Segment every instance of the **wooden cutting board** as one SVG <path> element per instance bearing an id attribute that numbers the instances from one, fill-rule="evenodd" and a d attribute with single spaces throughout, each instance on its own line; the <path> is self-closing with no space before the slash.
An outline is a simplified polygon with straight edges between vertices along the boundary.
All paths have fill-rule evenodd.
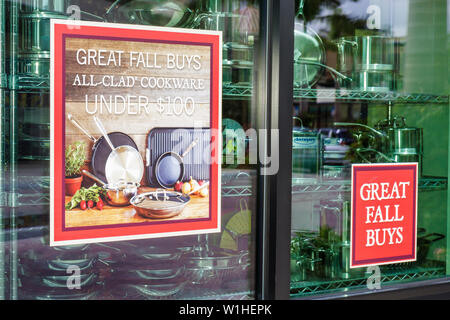
<path id="1" fill-rule="evenodd" d="M 105 204 L 102 210 L 94 208 L 83 210 L 78 207 L 65 211 L 65 224 L 67 228 L 74 227 L 79 227 L 105 225 L 127 224 L 132 223 L 139 223 L 153 221 L 159 221 L 202 218 L 207 218 L 209 215 L 209 197 L 201 197 L 197 195 L 191 195 L 191 199 L 182 212 L 177 216 L 165 219 L 152 219 L 143 217 L 137 214 L 135 209 L 131 206 L 121 207 L 115 207 Z M 139 193 L 142 193 L 157 190 L 153 188 L 144 187 L 139 189 Z M 71 198 L 70 196 L 65 196 L 65 203 L 69 202 Z"/>

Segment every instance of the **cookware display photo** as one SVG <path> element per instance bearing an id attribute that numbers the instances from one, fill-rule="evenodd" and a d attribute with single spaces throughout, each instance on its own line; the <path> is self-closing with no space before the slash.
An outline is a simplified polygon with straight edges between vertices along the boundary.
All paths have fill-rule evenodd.
<path id="1" fill-rule="evenodd" d="M 183 194 L 179 192 L 169 191 L 162 190 L 162 191 L 149 192 L 140 194 L 132 198 L 130 201 L 132 205 L 138 214 L 144 217 L 149 218 L 163 219 L 164 218 L 170 218 L 180 214 L 191 199 L 189 195 Z"/>
<path id="2" fill-rule="evenodd" d="M 98 139 L 94 137 L 74 118 L 72 114 L 69 113 L 67 116 L 68 120 L 90 139 L 93 143 L 91 154 L 91 166 L 93 174 L 101 180 L 106 182 L 106 163 L 111 152 L 111 148 L 108 143 L 104 136 L 99 137 Z M 120 146 L 127 145 L 136 149 L 137 151 L 137 146 L 133 139 L 125 133 L 119 132 L 110 132 L 107 136 L 113 145 L 118 145 Z"/>
<path id="3" fill-rule="evenodd" d="M 168 179 L 164 182 L 160 178 L 161 184 L 158 180 L 156 168 L 156 164 L 163 154 L 167 156 L 172 152 L 179 155 L 186 153 L 190 144 L 197 140 L 195 145 L 188 152 L 183 160 L 182 168 L 184 172 L 184 180 L 188 180 L 191 178 L 198 180 L 210 180 L 210 166 L 209 161 L 205 161 L 206 156 L 211 153 L 211 136 L 209 128 L 177 128 L 155 127 L 150 130 L 147 137 L 146 156 L 146 172 L 145 172 L 147 183 L 150 187 L 159 188 L 171 188 L 180 177 L 181 166 L 176 164 L 175 159 L 165 160 L 169 165 L 174 164 L 175 171 L 168 172 L 159 170 L 160 177 Z"/>
<path id="4" fill-rule="evenodd" d="M 144 166 L 142 157 L 137 149 L 128 145 L 120 145 L 116 147 L 109 138 L 108 134 L 103 125 L 98 117 L 94 116 L 94 121 L 102 134 L 111 150 L 106 161 L 105 168 L 105 175 L 108 183 L 117 183 L 121 181 L 129 182 L 140 183 L 144 172 Z"/>
<path id="5" fill-rule="evenodd" d="M 112 206 L 126 206 L 130 204 L 130 199 L 136 195 L 138 191 L 139 184 L 134 182 L 129 182 L 123 181 L 117 182 L 119 183 L 108 184 L 104 182 L 94 175 L 83 169 L 83 174 L 101 184 L 102 188 L 106 190 L 106 194 L 105 198 L 107 203 Z"/>
<path id="6" fill-rule="evenodd" d="M 175 152 L 171 151 L 165 153 L 160 156 L 156 162 L 154 169 L 154 175 L 159 185 L 164 188 L 169 188 L 174 186 L 177 181 L 183 181 L 185 171 L 184 162 L 184 158 L 192 149 L 198 142 L 198 138 L 191 143 L 181 155 Z"/>

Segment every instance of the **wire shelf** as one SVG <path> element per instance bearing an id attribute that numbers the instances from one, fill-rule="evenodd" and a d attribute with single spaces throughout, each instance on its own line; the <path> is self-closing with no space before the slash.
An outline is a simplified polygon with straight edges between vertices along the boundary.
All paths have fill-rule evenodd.
<path id="1" fill-rule="evenodd" d="M 22 192 L 18 195 L 19 205 L 45 205 L 49 204 L 49 178 L 44 176 L 42 177 L 21 177 Z M 350 180 L 344 180 L 337 183 L 303 184 L 292 184 L 292 194 L 299 195 L 308 195 L 314 193 L 351 192 L 351 187 Z M 249 197 L 254 194 L 251 185 L 234 185 L 232 186 L 222 185 L 221 192 L 222 197 Z M 424 191 L 443 190 L 447 189 L 447 178 L 439 177 L 426 177 L 419 180 L 419 189 Z"/>
<path id="2" fill-rule="evenodd" d="M 291 282 L 291 297 L 301 297 L 316 294 L 322 294 L 351 289 L 367 288 L 367 278 L 360 277 L 358 278 L 342 280 L 324 281 L 318 281 L 312 282 L 308 281 L 298 282 Z M 408 271 L 383 273 L 381 274 L 380 281 L 381 286 L 391 284 L 403 283 L 405 282 L 423 280 L 427 280 L 445 275 L 445 267 L 435 267 L 424 270 L 424 268 L 420 269 L 412 269 Z"/>
<path id="3" fill-rule="evenodd" d="M 449 101 L 449 95 L 443 95 L 419 94 L 402 93 L 398 93 L 390 91 L 386 92 L 374 92 L 340 89 L 316 89 L 294 88 L 294 99 L 308 99 L 317 100 L 325 102 L 344 101 L 360 101 L 375 102 L 416 103 L 439 104 L 447 104 Z M 243 98 L 250 98 L 252 95 L 252 86 L 248 85 L 241 85 L 227 84 L 223 86 L 223 95 L 224 99 L 230 99 L 238 97 Z"/>
<path id="4" fill-rule="evenodd" d="M 50 89 L 50 79 L 49 75 L 37 77 L 37 76 L 17 75 L 14 81 L 15 85 L 10 84 L 11 89 L 15 89 L 19 91 L 25 92 L 42 91 L 42 90 L 46 91 Z"/>
<path id="5" fill-rule="evenodd" d="M 221 191 L 222 197 L 237 197 L 252 196 L 252 186 L 248 185 L 244 186 L 222 186 Z"/>
<path id="6" fill-rule="evenodd" d="M 318 183 L 300 184 L 292 184 L 292 194 L 301 194 L 320 193 L 343 192 L 351 192 L 351 180 L 340 180 L 338 181 L 331 181 Z M 447 178 L 443 177 L 424 177 L 419 179 L 419 189 L 423 191 L 445 190 L 447 187 Z"/>
<path id="7" fill-rule="evenodd" d="M 443 95 L 417 94 L 413 94 L 390 92 L 372 92 L 341 89 L 314 89 L 294 88 L 294 99 L 311 99 L 325 102 L 342 101 L 356 101 L 379 102 L 412 103 L 443 104 L 449 103 L 449 95 Z M 42 77 L 22 75 L 18 75 L 14 81 L 17 90 L 26 91 L 30 91 L 49 90 L 50 86 L 50 79 L 48 75 Z M 253 94 L 253 86 L 245 84 L 224 84 L 222 88 L 222 95 L 223 99 L 247 98 L 251 98 Z"/>
<path id="8" fill-rule="evenodd" d="M 379 102 L 411 103 L 443 104 L 447 104 L 449 101 L 449 95 L 412 94 L 406 93 L 398 93 L 390 91 L 386 92 L 374 92 L 340 89 L 312 89 L 294 88 L 294 99 L 306 99 L 321 100 L 325 102 L 340 101 L 356 101 Z"/>
<path id="9" fill-rule="evenodd" d="M 28 177 L 20 177 L 20 188 L 21 192 L 17 194 L 16 198 L 20 206 L 35 205 L 48 205 L 50 200 L 49 189 L 49 184 L 50 180 L 49 177 L 43 176 L 32 176 Z M 252 195 L 252 185 L 246 185 L 244 186 L 223 186 L 221 191 L 222 197 L 247 197 Z"/>
<path id="10" fill-rule="evenodd" d="M 253 89 L 251 85 L 244 85 L 228 84 L 224 84 L 222 87 L 222 95 L 223 99 L 245 98 L 251 98 L 253 93 Z"/>

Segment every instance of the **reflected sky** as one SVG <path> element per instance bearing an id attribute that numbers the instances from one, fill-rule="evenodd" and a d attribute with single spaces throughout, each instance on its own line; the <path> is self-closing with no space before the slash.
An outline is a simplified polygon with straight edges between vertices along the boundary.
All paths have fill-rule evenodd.
<path id="1" fill-rule="evenodd" d="M 339 8 L 343 14 L 352 19 L 360 19 L 365 20 L 369 17 L 368 10 L 369 6 L 374 5 L 378 6 L 380 10 L 381 29 L 386 32 L 384 34 L 395 37 L 406 37 L 408 28 L 408 17 L 410 0 L 361 0 L 356 2 L 351 0 L 343 0 Z M 321 21 L 317 19 L 309 25 L 320 34 L 325 36 L 329 29 L 328 22 L 324 20 Z M 450 15 L 450 0 L 447 0 L 447 32 L 450 33 L 450 19 L 448 18 Z M 319 15 L 322 17 L 333 14 L 333 9 L 324 7 Z M 432 5 L 432 2 L 437 0 L 428 0 Z"/>

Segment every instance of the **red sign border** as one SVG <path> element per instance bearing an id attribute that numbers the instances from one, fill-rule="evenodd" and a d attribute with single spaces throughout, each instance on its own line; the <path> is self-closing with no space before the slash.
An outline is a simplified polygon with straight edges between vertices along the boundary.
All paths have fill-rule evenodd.
<path id="1" fill-rule="evenodd" d="M 350 262 L 350 268 L 357 268 L 371 266 L 390 264 L 406 262 L 412 261 L 416 261 L 417 247 L 417 214 L 418 192 L 418 163 L 378 163 L 376 164 L 352 164 L 351 181 L 351 213 L 350 236 L 350 253 L 351 257 Z M 355 200 L 356 195 L 354 191 L 354 186 L 356 186 L 357 172 L 362 171 L 397 170 L 402 168 L 407 169 L 412 169 L 415 182 L 413 194 L 414 194 L 414 203 L 413 224 L 414 228 L 412 236 L 413 244 L 411 253 L 406 255 L 373 259 L 359 260 L 355 259 L 355 252 L 354 237 L 355 229 L 354 221 L 356 213 L 355 206 L 356 205 Z"/>
<path id="2" fill-rule="evenodd" d="M 51 190 L 50 245 L 63 245 L 107 241 L 115 241 L 131 239 L 139 239 L 192 234 L 196 234 L 220 231 L 220 158 L 221 135 L 216 133 L 221 132 L 221 53 L 222 39 L 221 32 L 204 31 L 129 25 L 51 19 L 51 26 L 51 123 Z M 210 184 L 210 217 L 203 219 L 182 220 L 168 223 L 159 222 L 122 225 L 103 226 L 99 228 L 65 228 L 63 224 L 64 204 L 64 162 L 65 128 L 65 101 L 63 84 L 65 83 L 64 56 L 64 38 L 77 36 L 97 38 L 101 36 L 132 41 L 153 41 L 202 45 L 211 47 L 211 105 L 212 157 Z"/>

